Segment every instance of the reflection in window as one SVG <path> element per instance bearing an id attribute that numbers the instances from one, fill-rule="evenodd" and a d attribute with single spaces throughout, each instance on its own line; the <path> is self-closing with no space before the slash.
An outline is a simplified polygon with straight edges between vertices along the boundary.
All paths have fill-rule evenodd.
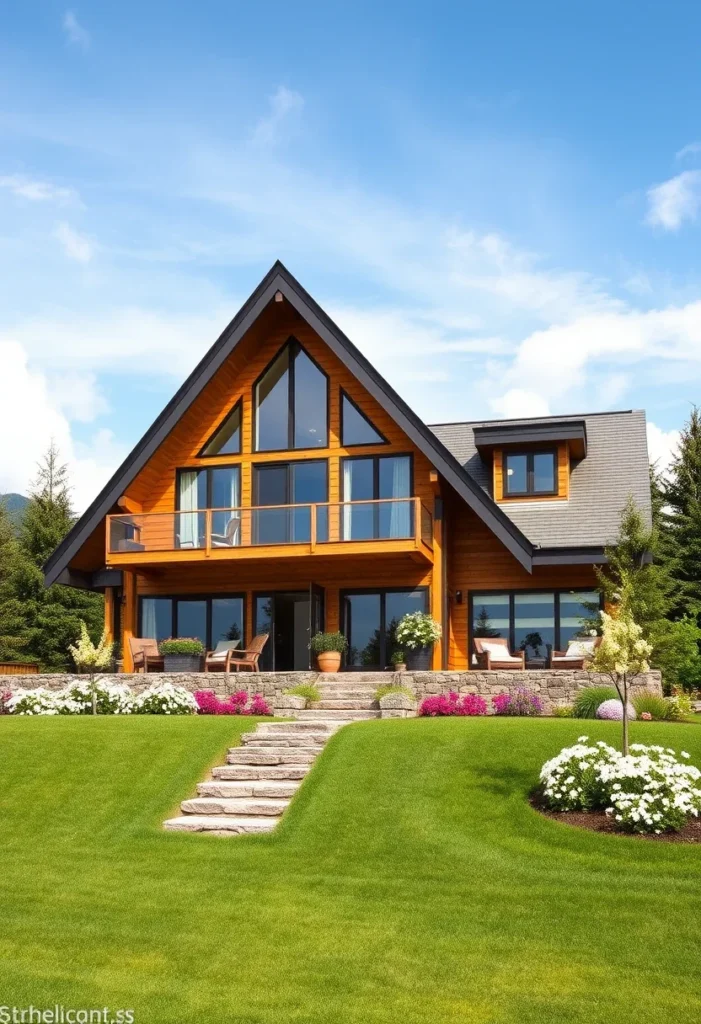
<path id="1" fill-rule="evenodd" d="M 199 639 L 206 648 L 207 644 L 207 600 L 197 599 L 199 600 L 177 600 L 176 605 L 176 633 L 178 637 Z"/>
<path id="2" fill-rule="evenodd" d="M 394 539 L 413 537 L 413 502 L 409 500 L 386 500 L 391 499 L 409 499 L 411 495 L 411 460 L 409 456 L 375 456 L 343 459 L 343 501 L 362 504 L 345 504 L 343 511 L 343 540 Z"/>
<path id="3" fill-rule="evenodd" d="M 557 493 L 557 462 L 555 452 L 507 453 L 504 458 L 504 492 L 506 496 L 549 494 Z"/>
<path id="4" fill-rule="evenodd" d="M 383 668 L 389 664 L 392 652 L 397 650 L 396 631 L 400 621 L 408 613 L 427 610 L 427 592 L 424 588 L 411 591 L 388 591 L 369 593 L 346 594 L 343 598 L 343 611 L 344 631 L 349 643 L 346 666 L 356 668 Z"/>
<path id="5" fill-rule="evenodd" d="M 342 431 L 341 443 L 343 447 L 386 443 L 385 440 L 368 419 L 343 391 L 341 394 L 341 409 Z"/>
<path id="6" fill-rule="evenodd" d="M 140 632 L 142 637 L 155 639 L 159 641 L 171 637 L 173 628 L 172 618 L 173 612 L 172 598 L 156 597 L 143 597 L 141 603 L 141 625 Z"/>
<path id="7" fill-rule="evenodd" d="M 527 660 L 548 658 L 548 648 L 553 649 L 555 644 L 555 597 L 553 593 L 516 593 L 514 599 L 514 645 L 517 650 L 524 650 Z"/>
<path id="8" fill-rule="evenodd" d="M 473 637 L 488 638 L 508 638 L 510 625 L 510 599 L 508 593 L 499 595 L 475 595 L 473 601 L 473 614 L 472 633 Z"/>
<path id="9" fill-rule="evenodd" d="M 254 390 L 255 451 L 263 451 L 326 447 L 328 442 L 328 379 L 296 341 L 291 340 L 279 354 L 257 383 Z"/>
<path id="10" fill-rule="evenodd" d="M 218 642 L 240 640 L 239 647 L 243 646 L 244 628 L 244 603 L 242 597 L 231 597 L 227 598 L 213 598 L 211 604 L 211 649 L 215 648 Z"/>
<path id="11" fill-rule="evenodd" d="M 568 642 L 576 636 L 580 636 L 599 619 L 600 595 L 597 591 L 583 592 L 572 591 L 560 593 L 560 628 L 559 649 L 566 650 Z"/>
<path id="12" fill-rule="evenodd" d="M 239 402 L 227 416 L 206 444 L 200 453 L 201 457 L 241 453 L 241 403 Z"/>

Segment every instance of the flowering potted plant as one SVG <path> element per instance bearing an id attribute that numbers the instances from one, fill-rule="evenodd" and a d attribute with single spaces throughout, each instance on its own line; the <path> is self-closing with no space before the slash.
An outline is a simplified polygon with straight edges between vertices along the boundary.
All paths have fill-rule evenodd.
<path id="1" fill-rule="evenodd" d="M 164 657 L 164 671 L 169 672 L 198 672 L 201 667 L 201 662 L 204 651 L 204 644 L 198 638 L 168 638 L 160 643 L 160 652 Z"/>
<path id="2" fill-rule="evenodd" d="M 323 633 L 319 632 L 312 637 L 310 643 L 310 650 L 316 654 L 320 672 L 337 672 L 340 667 L 342 654 L 347 650 L 347 640 L 341 632 L 331 633 Z"/>
<path id="3" fill-rule="evenodd" d="M 399 650 L 393 652 L 390 659 L 396 672 L 405 671 L 407 666 L 406 665 L 405 655 L 403 651 Z"/>
<path id="4" fill-rule="evenodd" d="M 433 645 L 442 637 L 442 627 L 429 615 L 422 612 L 407 613 L 399 623 L 395 634 L 397 642 L 407 649 L 407 665 L 410 670 L 426 670 L 430 668 Z"/>

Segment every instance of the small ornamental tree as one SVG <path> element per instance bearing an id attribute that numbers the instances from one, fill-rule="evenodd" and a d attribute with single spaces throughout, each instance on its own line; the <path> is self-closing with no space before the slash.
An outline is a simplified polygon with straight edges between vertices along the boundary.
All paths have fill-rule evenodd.
<path id="1" fill-rule="evenodd" d="M 607 674 L 611 679 L 622 703 L 622 747 L 624 755 L 629 753 L 628 732 L 628 717 L 630 684 L 636 676 L 649 670 L 649 659 L 652 647 L 642 636 L 642 627 L 635 622 L 631 608 L 629 582 L 624 578 L 619 603 L 612 613 L 601 612 L 602 626 L 602 639 L 595 653 L 591 667 L 595 671 Z"/>
<path id="2" fill-rule="evenodd" d="M 92 695 L 92 713 L 97 715 L 96 672 L 104 671 L 110 667 L 112 661 L 114 644 L 108 639 L 106 629 L 103 633 L 97 646 L 92 643 L 85 621 L 80 621 L 80 637 L 76 645 L 69 645 L 69 651 L 79 671 L 89 674 L 89 684 Z"/>

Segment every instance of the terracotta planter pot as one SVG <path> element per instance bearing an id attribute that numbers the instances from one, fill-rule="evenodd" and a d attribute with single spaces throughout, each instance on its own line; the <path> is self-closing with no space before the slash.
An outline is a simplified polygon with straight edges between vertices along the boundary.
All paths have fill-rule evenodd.
<path id="1" fill-rule="evenodd" d="M 323 673 L 333 673 L 338 672 L 341 664 L 341 654 L 338 652 L 324 652 L 317 654 L 317 659 L 319 671 Z"/>

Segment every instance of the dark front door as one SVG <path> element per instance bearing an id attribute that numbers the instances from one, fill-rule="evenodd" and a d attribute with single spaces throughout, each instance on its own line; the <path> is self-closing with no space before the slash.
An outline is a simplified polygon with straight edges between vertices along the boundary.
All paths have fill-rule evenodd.
<path id="1" fill-rule="evenodd" d="M 255 595 L 255 615 L 254 630 L 256 634 L 263 632 L 269 633 L 270 638 L 260 659 L 260 668 L 264 671 L 306 671 L 310 666 L 309 638 L 312 633 L 323 629 L 323 589 L 312 584 L 307 591 L 281 591 Z"/>

